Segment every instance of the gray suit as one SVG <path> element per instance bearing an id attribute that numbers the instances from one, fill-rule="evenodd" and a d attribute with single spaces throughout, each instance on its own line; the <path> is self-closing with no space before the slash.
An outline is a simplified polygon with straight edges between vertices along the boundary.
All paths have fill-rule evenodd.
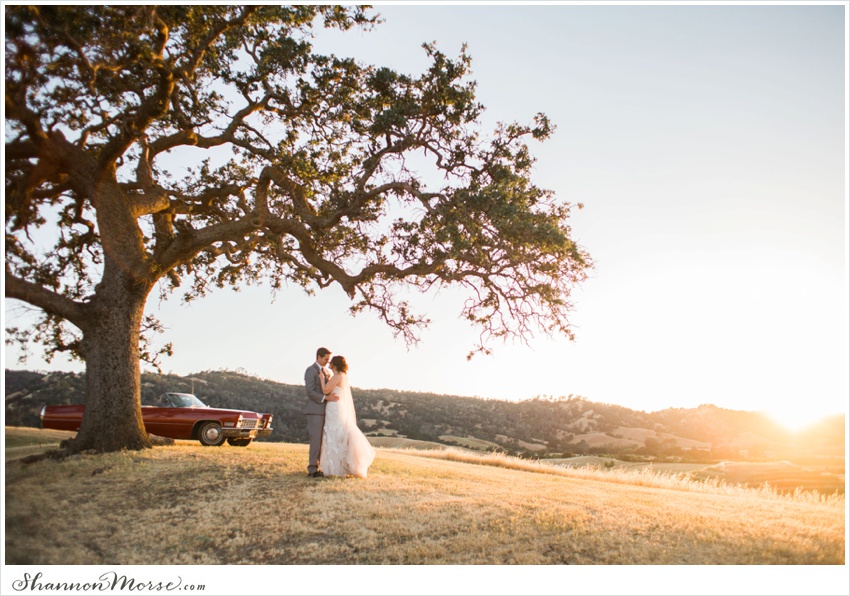
<path id="1" fill-rule="evenodd" d="M 323 430 L 325 418 L 325 397 L 321 389 L 319 375 L 326 373 L 316 362 L 305 371 L 305 388 L 307 397 L 306 408 L 308 434 L 310 443 L 309 452 L 308 472 L 313 473 L 319 470 L 319 460 L 321 451 Z"/>

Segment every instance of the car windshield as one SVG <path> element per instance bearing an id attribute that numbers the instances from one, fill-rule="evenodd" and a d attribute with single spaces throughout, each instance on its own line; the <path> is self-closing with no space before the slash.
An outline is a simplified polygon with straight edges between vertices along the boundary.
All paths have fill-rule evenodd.
<path id="1" fill-rule="evenodd" d="M 192 394 L 176 393 L 168 393 L 165 397 L 165 405 L 169 405 L 170 402 L 171 407 L 208 407 L 204 403 Z"/>

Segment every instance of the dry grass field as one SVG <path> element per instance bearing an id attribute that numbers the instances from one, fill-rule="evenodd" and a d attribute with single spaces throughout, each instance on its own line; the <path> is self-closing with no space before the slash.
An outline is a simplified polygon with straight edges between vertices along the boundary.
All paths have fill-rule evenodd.
<path id="1" fill-rule="evenodd" d="M 391 436 L 369 436 L 368 439 L 373 446 L 381 448 L 388 448 L 401 449 L 405 448 L 423 450 L 427 450 L 431 449 L 438 450 L 446 450 L 447 446 L 439 443 L 427 441 L 415 440 Z"/>
<path id="2" fill-rule="evenodd" d="M 438 438 L 444 441 L 451 442 L 457 445 L 471 449 L 484 450 L 493 448 L 498 449 L 502 448 L 497 444 L 492 442 L 471 437 L 462 437 L 450 435 L 443 435 Z"/>
<path id="3" fill-rule="evenodd" d="M 457 450 L 411 451 L 380 448 L 368 479 L 309 479 L 305 473 L 307 445 L 256 443 L 247 448 L 205 448 L 190 442 L 138 452 L 75 456 L 62 461 L 46 460 L 24 465 L 18 458 L 57 439 L 36 430 L 6 429 L 6 565 L 78 564 L 95 565 L 218 564 L 581 564 L 651 565 L 676 564 L 843 564 L 845 560 L 845 496 L 781 495 L 771 491 L 740 488 L 641 471 L 558 468 L 502 456 L 476 454 Z"/>
<path id="4" fill-rule="evenodd" d="M 42 452 L 49 448 L 56 448 L 62 440 L 73 437 L 77 433 L 63 431 L 29 428 L 7 427 L 5 434 L 5 462 Z"/>

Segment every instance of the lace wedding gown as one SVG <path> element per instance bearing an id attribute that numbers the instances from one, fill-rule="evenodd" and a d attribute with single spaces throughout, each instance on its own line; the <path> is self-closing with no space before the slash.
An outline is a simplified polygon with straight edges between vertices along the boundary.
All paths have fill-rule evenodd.
<path id="1" fill-rule="evenodd" d="M 356 417 L 351 391 L 346 379 L 342 384 L 334 389 L 332 394 L 341 396 L 339 401 L 327 402 L 320 459 L 322 472 L 327 476 L 342 476 L 351 475 L 363 478 L 367 477 L 367 471 L 375 457 L 375 450 L 357 426 Z"/>

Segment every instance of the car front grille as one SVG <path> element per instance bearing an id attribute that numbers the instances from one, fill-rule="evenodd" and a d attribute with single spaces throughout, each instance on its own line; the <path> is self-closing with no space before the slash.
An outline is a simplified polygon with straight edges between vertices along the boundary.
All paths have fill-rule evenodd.
<path id="1" fill-rule="evenodd" d="M 240 428 L 252 429 L 258 427 L 259 419 L 241 419 L 238 426 Z"/>

